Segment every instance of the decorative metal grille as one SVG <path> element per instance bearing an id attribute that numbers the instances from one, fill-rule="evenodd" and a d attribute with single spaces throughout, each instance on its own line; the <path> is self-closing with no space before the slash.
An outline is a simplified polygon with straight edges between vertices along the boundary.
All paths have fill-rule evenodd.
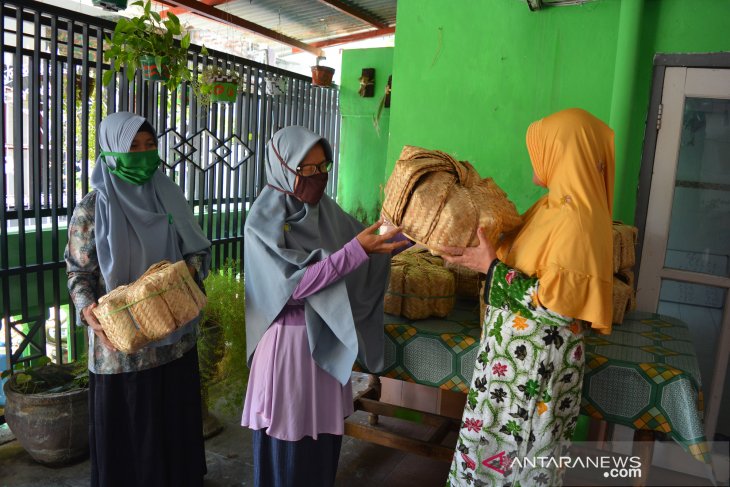
<path id="1" fill-rule="evenodd" d="M 103 73 L 108 67 L 101 56 L 105 37 L 112 34 L 114 23 L 28 0 L 1 0 L 0 5 L 0 50 L 3 68 L 0 137 L 4 171 L 0 172 L 0 197 L 4 203 L 0 215 L 0 291 L 5 362 L 0 359 L 0 369 L 47 354 L 61 361 L 73 360 L 84 343 L 75 329 L 75 314 L 67 294 L 64 256 L 66 225 L 76 203 L 90 190 L 89 179 L 99 148 L 95 138 L 97 125 L 106 114 L 125 109 L 145 116 L 158 131 L 166 171 L 181 186 L 197 219 L 212 243 L 215 268 L 232 258 L 241 264 L 245 213 L 263 186 L 265 145 L 275 131 L 286 125 L 304 125 L 330 140 L 337 159 L 340 123 L 338 90 L 314 87 L 308 77 L 214 51 L 203 57 L 195 45 L 189 50 L 189 67 L 196 74 L 212 63 L 238 72 L 247 81 L 235 104 L 200 106 L 186 83 L 171 92 L 157 84 L 143 81 L 139 72 L 130 83 L 122 72 L 107 86 L 100 86 Z M 333 197 L 336 188 L 337 160 L 327 190 Z"/>

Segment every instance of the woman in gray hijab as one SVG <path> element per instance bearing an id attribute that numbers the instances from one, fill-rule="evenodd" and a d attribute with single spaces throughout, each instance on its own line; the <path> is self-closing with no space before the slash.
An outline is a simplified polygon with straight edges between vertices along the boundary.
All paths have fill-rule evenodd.
<path id="1" fill-rule="evenodd" d="M 206 469 L 202 433 L 201 404 L 196 344 L 197 318 L 171 335 L 132 354 L 125 354 L 114 349 L 92 312 L 98 298 L 117 287 L 134 281 L 151 265 L 163 260 L 175 262 L 184 259 L 199 285 L 208 272 L 210 263 L 210 245 L 194 218 L 179 187 L 161 171 L 155 131 L 143 117 L 127 112 L 110 114 L 101 122 L 97 135 L 102 151 L 91 176 L 92 190 L 76 206 L 69 224 L 66 257 L 69 291 L 82 323 L 88 325 L 90 386 L 89 414 L 90 420 L 91 486 L 201 486 Z"/>
<path id="2" fill-rule="evenodd" d="M 390 254 L 408 243 L 391 241 L 399 229 L 377 236 L 379 222 L 367 228 L 346 213 L 324 192 L 332 162 L 332 149 L 325 139 L 303 127 L 293 126 L 278 131 L 267 146 L 266 161 L 267 184 L 252 206 L 246 222 L 244 264 L 245 269 L 247 345 L 251 370 L 241 424 L 253 429 L 254 480 L 256 486 L 329 486 L 334 484 L 345 419 L 353 410 L 350 376 L 356 358 L 373 372 L 382 369 L 384 348 L 383 299 L 388 281 Z"/>

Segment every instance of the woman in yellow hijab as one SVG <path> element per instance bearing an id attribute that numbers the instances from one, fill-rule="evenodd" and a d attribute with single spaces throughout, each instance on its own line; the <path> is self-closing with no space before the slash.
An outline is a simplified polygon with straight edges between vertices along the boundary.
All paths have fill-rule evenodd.
<path id="1" fill-rule="evenodd" d="M 480 348 L 469 391 L 456 451 L 449 474 L 449 486 L 522 485 L 560 485 L 564 469 L 560 468 L 560 456 L 569 445 L 580 409 L 584 361 L 583 323 L 589 323 L 598 333 L 610 333 L 612 313 L 612 215 L 614 160 L 613 132 L 608 126 L 583 109 L 567 109 L 530 124 L 527 133 L 527 146 L 533 169 L 533 182 L 548 189 L 548 194 L 536 202 L 523 216 L 524 224 L 516 233 L 505 236 L 497 251 L 479 229 L 480 246 L 468 248 L 443 247 L 444 259 L 487 274 L 485 300 L 488 305 L 484 320 Z M 553 457 L 553 461 L 533 461 L 537 457 Z"/>

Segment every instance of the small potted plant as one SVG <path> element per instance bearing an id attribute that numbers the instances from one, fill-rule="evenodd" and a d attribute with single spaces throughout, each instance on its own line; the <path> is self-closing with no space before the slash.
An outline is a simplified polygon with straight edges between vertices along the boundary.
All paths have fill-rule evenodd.
<path id="1" fill-rule="evenodd" d="M 316 86 L 327 87 L 331 86 L 333 76 L 335 72 L 335 69 L 330 67 L 325 66 L 321 66 L 320 63 L 325 58 L 318 55 L 315 66 L 311 66 L 312 78 L 312 83 Z"/>
<path id="2" fill-rule="evenodd" d="M 201 73 L 198 80 L 194 83 L 198 94 L 198 98 L 201 104 L 208 105 L 212 102 L 225 103 L 234 103 L 239 93 L 243 93 L 245 89 L 245 80 L 237 71 L 220 67 L 216 65 L 209 65 Z"/>
<path id="3" fill-rule="evenodd" d="M 86 361 L 84 357 L 71 364 L 56 365 L 52 363 L 48 357 L 43 357 L 31 366 L 16 365 L 13 371 L 4 371 L 1 376 L 10 378 L 3 386 L 6 397 L 5 418 L 11 430 L 20 443 L 33 459 L 43 464 L 54 466 L 67 464 L 83 458 L 88 454 L 88 373 Z"/>
<path id="4" fill-rule="evenodd" d="M 111 61 L 111 69 L 104 73 L 103 84 L 108 85 L 115 73 L 123 68 L 127 68 L 127 77 L 131 82 L 137 69 L 141 68 L 144 79 L 161 81 L 171 90 L 175 89 L 182 81 L 192 81 L 191 71 L 188 67 L 187 52 L 190 45 L 190 33 L 184 33 L 179 20 L 172 12 L 167 12 L 167 17 L 163 20 L 158 12 L 151 10 L 151 0 L 145 2 L 137 1 L 131 5 L 143 7 L 143 13 L 137 17 L 119 19 L 111 38 L 104 39 L 108 46 L 104 53 L 104 61 Z M 180 38 L 179 46 L 176 42 L 176 38 Z"/>

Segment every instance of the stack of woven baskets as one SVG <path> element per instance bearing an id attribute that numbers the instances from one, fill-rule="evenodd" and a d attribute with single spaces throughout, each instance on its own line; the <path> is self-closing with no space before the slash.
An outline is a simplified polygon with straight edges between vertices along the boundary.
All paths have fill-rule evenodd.
<path id="1" fill-rule="evenodd" d="M 622 323 L 626 312 L 635 309 L 636 303 L 636 296 L 634 282 L 635 249 L 637 237 L 637 228 L 618 222 L 614 222 L 613 227 L 613 270 L 614 274 L 613 285 L 613 323 L 618 324 Z"/>
<path id="2" fill-rule="evenodd" d="M 431 316 L 446 317 L 453 308 L 455 300 L 455 278 L 451 271 L 443 267 L 443 259 L 432 255 L 425 249 L 413 248 L 405 251 L 394 257 L 392 261 L 389 286 L 385 296 L 385 312 L 390 314 L 403 316 L 410 319 L 423 319 Z"/>
<path id="3" fill-rule="evenodd" d="M 385 198 L 382 209 L 383 215 L 394 224 L 401 227 L 404 234 L 412 240 L 428 247 L 434 254 L 438 254 L 438 247 L 443 245 L 465 247 L 478 245 L 477 228 L 482 227 L 491 241 L 495 243 L 502 232 L 507 232 L 519 226 L 521 219 L 514 205 L 491 178 L 482 179 L 475 169 L 467 161 L 458 161 L 446 153 L 412 146 L 405 146 L 385 187 Z"/>
<path id="4" fill-rule="evenodd" d="M 148 343 L 165 337 L 197 317 L 206 303 L 206 297 L 192 278 L 184 260 L 174 263 L 163 261 L 150 267 L 141 277 L 131 284 L 118 287 L 101 298 L 94 312 L 109 340 L 117 349 L 125 353 L 133 353 Z"/>

